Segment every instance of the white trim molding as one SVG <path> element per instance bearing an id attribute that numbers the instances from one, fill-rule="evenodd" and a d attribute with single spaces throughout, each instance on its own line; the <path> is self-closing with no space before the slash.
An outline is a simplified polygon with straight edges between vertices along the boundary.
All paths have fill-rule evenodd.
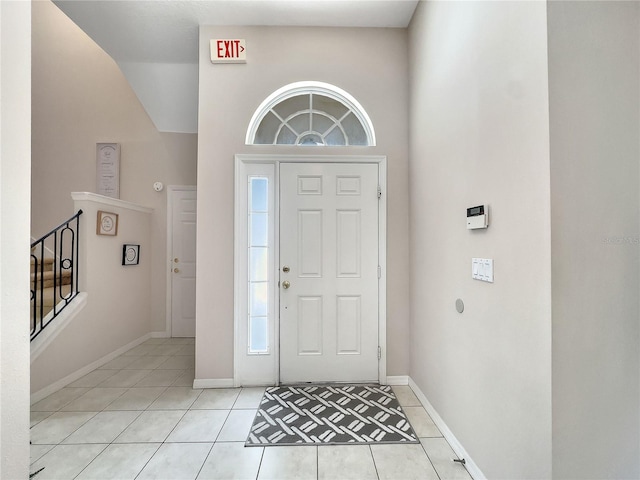
<path id="1" fill-rule="evenodd" d="M 303 81 L 290 84 L 282 87 L 274 92 L 265 99 L 255 111 L 250 121 L 247 132 L 245 142 L 246 145 L 253 145 L 255 140 L 256 133 L 262 121 L 269 111 L 279 103 L 289 98 L 300 95 L 309 94 L 316 94 L 325 96 L 333 99 L 343 104 L 350 109 L 359 120 L 367 136 L 368 146 L 376 146 L 376 138 L 373 123 L 363 107 L 354 97 L 344 90 L 336 86 L 327 83 L 314 81 Z"/>
<path id="2" fill-rule="evenodd" d="M 486 480 L 486 477 L 472 459 L 468 453 L 452 432 L 421 390 L 412 378 L 408 376 L 408 384 L 431 418 L 458 457 L 465 460 L 465 467 L 474 480 Z"/>
<path id="3" fill-rule="evenodd" d="M 275 212 L 279 212 L 279 169 L 281 163 L 323 163 L 378 164 L 378 179 L 380 188 L 378 242 L 379 249 L 378 258 L 380 269 L 380 277 L 378 283 L 378 297 L 379 301 L 378 314 L 378 338 L 381 354 L 378 363 L 378 380 L 380 384 L 387 384 L 387 297 L 387 259 L 386 220 L 387 210 L 387 157 L 382 155 L 284 155 L 262 154 L 236 154 L 235 159 L 235 194 L 234 233 L 236 239 L 243 238 L 244 232 L 241 224 L 246 216 L 241 207 L 243 200 L 243 190 L 238 183 L 247 172 L 245 166 L 250 165 L 275 165 L 275 186 L 276 190 L 274 204 Z M 236 240 L 234 255 L 234 372 L 235 386 L 274 384 L 279 383 L 279 353 L 278 349 L 279 329 L 279 319 L 276 319 L 274 327 L 274 373 L 268 378 L 248 378 L 240 370 L 242 363 L 241 353 L 244 343 L 240 337 L 241 306 L 246 300 L 242 293 L 242 282 L 246 275 L 246 262 L 241 262 L 238 256 L 246 249 Z M 276 235 L 275 246 L 279 245 L 278 230 L 279 215 L 275 215 L 275 229 Z M 275 265 L 279 265 L 278 251 L 276 247 Z M 279 291 L 276 287 L 276 305 L 279 300 Z M 396 380 L 403 381 L 407 385 L 407 379 Z M 265 356 L 264 362 L 268 362 Z"/>
<path id="4" fill-rule="evenodd" d="M 405 386 L 409 384 L 409 377 L 406 375 L 402 375 L 398 376 L 387 376 L 386 379 L 387 380 L 386 384 L 392 386 Z"/>
<path id="5" fill-rule="evenodd" d="M 81 378 L 87 374 L 100 367 L 124 353 L 146 341 L 151 338 L 151 334 L 147 334 L 112 352 L 57 381 L 38 391 L 31 394 L 30 401 L 32 405 L 63 388 L 69 384 Z"/>
<path id="6" fill-rule="evenodd" d="M 205 389 L 228 388 L 234 388 L 234 378 L 220 378 L 218 379 L 194 379 L 193 385 L 193 389 Z"/>
<path id="7" fill-rule="evenodd" d="M 277 309 L 279 302 L 279 290 L 277 286 L 277 275 L 279 260 L 277 244 L 278 240 L 279 217 L 278 188 L 278 165 L 277 161 L 261 162 L 246 162 L 236 159 L 235 167 L 234 235 L 236 240 L 234 244 L 234 387 L 263 384 L 277 384 L 279 351 Z M 269 298 L 268 321 L 267 352 L 256 354 L 248 354 L 248 325 L 244 319 L 248 319 L 248 257 L 248 226 L 246 221 L 249 210 L 248 199 L 249 185 L 248 180 L 252 177 L 260 177 L 268 179 L 268 215 L 269 219 L 268 234 L 268 271 L 272 272 L 268 281 Z"/>
<path id="8" fill-rule="evenodd" d="M 71 196 L 74 201 L 91 201 L 105 205 L 146 213 L 153 213 L 154 209 L 129 202 L 89 192 L 72 192 Z"/>

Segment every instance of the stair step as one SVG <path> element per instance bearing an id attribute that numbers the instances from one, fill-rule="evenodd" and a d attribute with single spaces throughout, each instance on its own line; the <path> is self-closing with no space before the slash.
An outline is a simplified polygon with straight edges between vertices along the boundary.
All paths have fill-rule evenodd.
<path id="1" fill-rule="evenodd" d="M 50 287 L 42 290 L 43 294 L 42 300 L 45 308 L 44 311 L 44 316 L 54 307 L 54 298 L 57 304 L 61 299 L 58 293 L 60 291 L 60 287 L 52 288 L 54 287 Z M 62 295 L 64 296 L 68 295 L 71 291 L 71 285 L 62 285 Z M 36 299 L 39 305 L 40 299 L 40 292 L 36 292 Z"/>
<path id="2" fill-rule="evenodd" d="M 38 274 L 38 284 L 42 279 L 42 283 L 44 287 L 54 287 L 54 271 L 44 271 L 42 275 Z M 72 278 L 72 272 L 69 270 L 65 270 L 58 273 L 57 278 L 56 285 L 67 285 L 71 284 Z M 31 277 L 31 281 L 33 284 L 36 274 L 32 272 Z M 38 288 L 38 285 L 35 286 Z"/>
<path id="3" fill-rule="evenodd" d="M 59 295 L 54 295 L 54 291 L 58 292 L 59 288 L 50 287 L 43 290 L 43 299 L 42 318 L 44 319 L 53 309 L 55 304 L 59 303 L 61 299 Z M 71 285 L 62 286 L 62 294 L 66 296 L 71 292 Z M 30 329 L 33 329 L 34 316 L 33 305 L 31 305 L 30 314 Z M 40 306 L 38 306 L 36 314 L 40 322 Z M 37 299 L 40 303 L 40 297 L 38 293 Z"/>
<path id="4" fill-rule="evenodd" d="M 40 259 L 38 260 L 39 266 L 38 264 L 38 269 L 39 271 L 42 265 L 44 270 L 45 271 L 49 271 L 53 269 L 54 258 L 48 257 L 43 258 L 45 259 Z M 30 266 L 30 272 L 34 274 L 35 268 L 35 259 L 31 257 Z"/>

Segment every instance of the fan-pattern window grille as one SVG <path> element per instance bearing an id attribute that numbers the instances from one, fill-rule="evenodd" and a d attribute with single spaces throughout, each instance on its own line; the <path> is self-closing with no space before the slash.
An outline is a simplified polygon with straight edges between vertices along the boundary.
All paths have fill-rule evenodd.
<path id="1" fill-rule="evenodd" d="M 247 133 L 246 144 L 320 146 L 375 146 L 375 135 L 370 119 L 359 103 L 347 93 L 334 86 L 317 82 L 301 82 L 284 87 L 267 98 L 254 114 Z"/>

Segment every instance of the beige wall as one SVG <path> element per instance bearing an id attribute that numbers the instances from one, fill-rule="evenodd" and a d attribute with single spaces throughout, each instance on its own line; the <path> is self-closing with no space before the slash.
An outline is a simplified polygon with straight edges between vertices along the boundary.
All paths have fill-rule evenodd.
<path id="1" fill-rule="evenodd" d="M 317 150 L 243 146 L 247 122 L 260 101 L 282 85 L 303 79 L 334 83 L 354 95 L 371 115 L 380 145 L 357 152 L 389 155 L 388 375 L 410 374 L 488 478 L 551 478 L 588 477 L 638 477 L 639 381 L 638 234 L 639 230 L 638 57 L 639 6 L 632 2 L 554 2 L 546 3 L 421 2 L 409 32 L 409 56 L 403 30 L 361 29 L 206 27 L 200 32 L 200 143 L 195 135 L 158 133 L 113 61 L 49 2 L 33 2 L 33 190 L 32 235 L 39 235 L 73 211 L 69 191 L 95 189 L 95 142 L 116 141 L 123 145 L 122 198 L 156 208 L 148 226 L 152 232 L 149 330 L 164 330 L 166 198 L 150 189 L 156 179 L 168 184 L 195 184 L 196 154 L 199 147 L 199 255 L 197 379 L 230 378 L 233 374 L 233 155 L 237 153 L 321 153 Z M 7 383 L 16 379 L 2 373 L 2 414 L 2 468 L 10 444 L 17 459 L 10 468 L 21 468 L 19 396 L 6 397 Z M 247 38 L 250 61 L 245 65 L 212 66 L 209 61 L 208 40 L 214 36 Z M 486 202 L 492 206 L 492 226 L 485 232 L 468 232 L 464 226 L 464 208 Z M 495 258 L 496 282 L 490 285 L 471 280 L 469 263 L 474 256 Z M 5 301 L 1 304 L 3 358 L 23 349 L 12 329 L 7 340 Z M 4 160 L 7 136 L 3 102 L 2 191 L 22 177 L 7 176 Z M 1 3 L 2 39 L 6 44 L 6 7 Z M 455 298 L 466 301 L 463 315 L 454 311 Z M 407 139 L 409 96 L 411 100 L 411 139 Z M 549 43 L 549 76 L 547 72 L 547 39 Z M 4 441 L 9 431 L 16 443 Z M 9 247 L 2 241 L 2 258 Z"/>
<path id="2" fill-rule="evenodd" d="M 639 54 L 640 8 L 638 2 L 550 2 L 548 7 L 551 150 L 551 198 L 553 305 L 553 468 L 555 478 L 639 478 L 639 329 L 639 169 L 640 97 Z"/>
<path id="3" fill-rule="evenodd" d="M 58 335 L 31 364 L 31 392 L 36 393 L 98 361 L 124 346 L 141 339 L 150 332 L 151 318 L 151 258 L 148 254 L 152 243 L 151 212 L 123 202 L 110 200 L 99 196 L 75 200 L 75 207 L 83 211 L 80 220 L 80 247 L 79 251 L 80 291 L 87 293 L 87 305 Z M 96 235 L 96 217 L 99 210 L 118 213 L 118 236 Z M 135 266 L 121 266 L 123 244 L 140 244 L 140 264 Z"/>
<path id="4" fill-rule="evenodd" d="M 411 134 L 410 142 L 411 376 L 487 478 L 551 478 L 551 328 L 549 155 L 546 20 L 546 5 L 542 2 L 421 2 L 410 26 Z M 491 206 L 491 226 L 483 232 L 466 230 L 465 208 L 485 203 Z M 494 258 L 495 282 L 491 284 L 471 279 L 471 257 Z M 457 297 L 463 300 L 466 308 L 461 315 L 454 309 Z"/>
<path id="5" fill-rule="evenodd" d="M 408 93 L 406 31 L 398 29 L 281 28 L 273 27 L 201 27 L 200 40 L 199 147 L 198 156 L 198 261 L 196 379 L 233 378 L 233 240 L 234 155 L 241 153 L 324 154 L 333 152 L 341 154 L 380 154 L 388 156 L 388 277 L 387 343 L 388 351 L 387 374 L 406 375 L 408 371 L 408 299 L 408 130 L 407 115 Z M 284 85 L 303 80 L 313 80 L 333 84 L 352 94 L 363 106 L 371 118 L 376 131 L 378 146 L 347 149 L 244 146 L 245 133 L 253 113 L 266 97 Z M 246 38 L 248 60 L 245 65 L 214 65 L 210 63 L 209 42 L 211 38 Z"/>
<path id="6" fill-rule="evenodd" d="M 0 479 L 16 479 L 29 478 L 29 343 L 27 322 L 21 321 L 29 316 L 28 292 L 29 288 L 29 249 L 27 240 L 29 233 L 30 121 L 30 53 L 31 33 L 30 22 L 31 2 L 0 2 L 0 283 Z"/>
<path id="7" fill-rule="evenodd" d="M 166 190 L 158 194 L 151 187 L 156 180 L 166 184 L 194 185 L 196 181 L 196 134 L 160 134 L 155 127 L 114 61 L 52 3 L 48 1 L 33 2 L 32 143 L 32 194 L 31 235 L 35 237 L 45 233 L 72 214 L 73 208 L 70 191 L 96 191 L 95 144 L 101 142 L 116 142 L 121 144 L 121 199 L 154 208 L 151 224 L 153 240 L 147 258 L 151 259 L 152 318 L 151 331 L 165 331 L 166 247 Z"/>

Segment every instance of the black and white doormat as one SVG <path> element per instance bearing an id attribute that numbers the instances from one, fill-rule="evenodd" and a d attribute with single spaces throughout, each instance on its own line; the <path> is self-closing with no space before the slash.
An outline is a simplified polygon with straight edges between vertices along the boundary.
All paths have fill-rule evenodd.
<path id="1" fill-rule="evenodd" d="M 270 387 L 266 389 L 246 442 L 246 446 L 320 444 L 352 444 L 419 443 L 418 439 L 400 406 L 390 386 L 368 385 L 312 385 L 304 386 Z"/>

